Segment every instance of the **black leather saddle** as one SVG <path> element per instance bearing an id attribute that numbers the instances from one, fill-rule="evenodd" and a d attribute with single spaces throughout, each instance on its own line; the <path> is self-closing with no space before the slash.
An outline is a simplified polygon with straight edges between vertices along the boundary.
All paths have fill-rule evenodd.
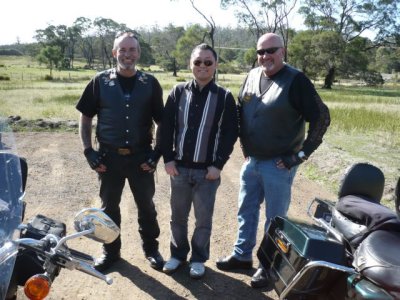
<path id="1" fill-rule="evenodd" d="M 380 204 L 380 201 L 383 193 L 385 180 L 383 173 L 380 169 L 370 164 L 364 163 L 358 163 L 351 166 L 344 175 L 339 190 L 339 199 L 332 213 L 332 223 L 343 235 L 353 249 L 356 249 L 361 242 L 372 232 L 378 230 L 385 230 L 400 231 L 400 221 L 395 212 Z"/>
<path id="2" fill-rule="evenodd" d="M 339 199 L 335 207 L 332 212 L 332 223 L 343 235 L 349 243 L 353 251 L 353 264 L 356 270 L 378 285 L 389 291 L 400 292 L 400 257 L 399 253 L 400 245 L 400 221 L 396 213 L 384 206 L 380 204 L 381 199 L 383 192 L 385 179 L 381 170 L 373 165 L 364 163 L 359 163 L 350 167 L 343 177 L 339 191 Z M 398 197 L 398 192 L 396 189 L 396 194 Z"/>
<path id="3" fill-rule="evenodd" d="M 363 241 L 355 252 L 353 264 L 356 270 L 373 282 L 387 290 L 392 291 L 400 292 L 400 257 L 399 253 L 400 243 L 400 232 L 382 230 L 378 230 L 369 234 Z"/>

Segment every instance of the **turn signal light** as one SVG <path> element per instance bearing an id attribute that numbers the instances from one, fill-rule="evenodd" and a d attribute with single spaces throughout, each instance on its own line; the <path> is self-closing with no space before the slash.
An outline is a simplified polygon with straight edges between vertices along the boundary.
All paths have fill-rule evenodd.
<path id="1" fill-rule="evenodd" d="M 288 253 L 290 248 L 290 244 L 286 243 L 286 242 L 279 238 L 276 238 L 275 240 L 277 244 L 277 245 L 282 252 L 286 254 L 287 253 Z"/>
<path id="2" fill-rule="evenodd" d="M 51 282 L 47 275 L 42 274 L 37 274 L 28 279 L 24 286 L 24 292 L 27 297 L 31 300 L 40 300 L 44 299 L 49 293 L 51 284 Z"/>

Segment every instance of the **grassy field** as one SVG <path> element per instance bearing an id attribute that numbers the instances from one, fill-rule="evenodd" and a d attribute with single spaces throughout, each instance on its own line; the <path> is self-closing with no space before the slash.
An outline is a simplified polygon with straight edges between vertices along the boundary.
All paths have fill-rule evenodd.
<path id="1" fill-rule="evenodd" d="M 381 168 L 385 173 L 387 185 L 385 189 L 385 204 L 392 206 L 392 188 L 400 173 L 400 102 L 400 86 L 366 87 L 341 85 L 329 90 L 318 89 L 319 93 L 330 109 L 332 122 L 323 143 L 302 169 L 307 176 L 321 182 L 328 188 L 333 191 L 337 189 L 339 178 L 345 168 L 355 162 L 370 162 Z M 49 74 L 49 70 L 26 57 L 0 57 L 0 76 L 9 80 L 0 80 L 0 115 L 4 116 L 19 115 L 24 119 L 33 120 L 42 118 L 47 119 L 77 120 L 79 115 L 74 107 L 88 81 L 96 74 L 95 70 L 53 71 L 53 81 L 45 81 L 44 77 Z M 191 74 L 187 71 L 178 73 L 178 78 L 174 77 L 169 73 L 162 72 L 155 68 L 146 68 L 145 70 L 155 75 L 159 80 L 163 88 L 165 101 L 172 87 L 183 80 L 191 79 Z M 230 89 L 235 97 L 246 74 L 238 75 L 218 74 L 218 83 Z"/>

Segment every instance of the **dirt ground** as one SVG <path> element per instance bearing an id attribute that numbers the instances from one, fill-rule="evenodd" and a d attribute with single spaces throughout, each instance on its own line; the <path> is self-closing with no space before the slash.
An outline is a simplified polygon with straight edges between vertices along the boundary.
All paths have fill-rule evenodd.
<path id="1" fill-rule="evenodd" d="M 221 185 L 218 191 L 214 215 L 210 260 L 206 264 L 206 274 L 202 279 L 194 280 L 189 277 L 189 267 L 185 266 L 170 276 L 152 269 L 147 263 L 141 250 L 141 244 L 137 226 L 137 211 L 128 187 L 124 190 L 122 202 L 122 258 L 108 274 L 114 281 L 111 286 L 102 281 L 78 271 L 63 270 L 53 283 L 51 291 L 47 299 L 114 299 L 237 299 L 277 299 L 276 293 L 250 288 L 249 283 L 255 269 L 242 272 L 224 272 L 216 269 L 215 262 L 219 257 L 230 254 L 236 236 L 237 226 L 236 216 L 239 181 L 239 173 L 243 158 L 237 143 L 235 150 L 223 171 Z M 98 183 L 96 175 L 88 166 L 83 155 L 79 137 L 76 133 L 17 133 L 16 140 L 18 153 L 28 159 L 29 173 L 25 199 L 27 203 L 26 220 L 39 213 L 66 223 L 68 233 L 73 233 L 73 220 L 75 213 L 86 207 L 99 207 L 98 190 Z M 170 239 L 169 224 L 170 217 L 169 194 L 169 179 L 165 172 L 161 160 L 156 176 L 156 192 L 154 200 L 158 214 L 158 220 L 161 228 L 160 243 L 160 251 L 165 259 L 169 259 L 169 243 Z M 292 201 L 289 213 L 290 217 L 305 218 L 306 205 L 316 196 L 334 200 L 333 195 L 314 182 L 308 180 L 304 177 L 300 168 L 294 184 Z M 70 247 L 97 257 L 101 254 L 101 244 L 86 238 L 81 238 L 67 243 Z M 260 222 L 258 238 L 261 242 L 264 217 Z M 193 231 L 193 217 L 192 215 L 189 232 Z M 23 293 L 19 291 L 19 299 L 25 299 Z M 254 252 L 254 267 L 257 267 L 257 260 Z"/>

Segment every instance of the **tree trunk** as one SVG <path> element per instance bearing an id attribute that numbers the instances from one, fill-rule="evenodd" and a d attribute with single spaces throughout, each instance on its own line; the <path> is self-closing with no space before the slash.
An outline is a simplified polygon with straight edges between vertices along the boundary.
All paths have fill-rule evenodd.
<path id="1" fill-rule="evenodd" d="M 335 67 L 331 67 L 328 72 L 328 73 L 325 78 L 324 84 L 322 88 L 327 89 L 331 89 L 333 84 L 335 73 Z"/>
<path id="2" fill-rule="evenodd" d="M 177 59 L 173 58 L 173 77 L 177 77 L 177 65 L 176 60 Z"/>

